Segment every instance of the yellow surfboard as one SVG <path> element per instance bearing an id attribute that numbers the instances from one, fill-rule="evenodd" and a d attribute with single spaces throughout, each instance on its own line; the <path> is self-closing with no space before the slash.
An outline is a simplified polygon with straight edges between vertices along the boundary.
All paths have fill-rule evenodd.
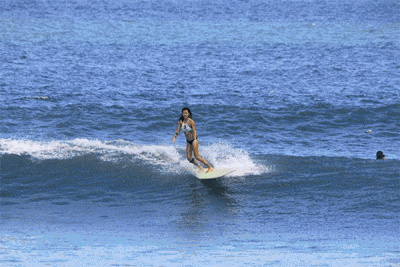
<path id="1" fill-rule="evenodd" d="M 215 169 L 214 171 L 207 173 L 205 172 L 207 171 L 202 172 L 198 172 L 196 175 L 197 178 L 202 179 L 212 179 L 220 177 L 222 177 L 235 171 L 234 169 Z"/>

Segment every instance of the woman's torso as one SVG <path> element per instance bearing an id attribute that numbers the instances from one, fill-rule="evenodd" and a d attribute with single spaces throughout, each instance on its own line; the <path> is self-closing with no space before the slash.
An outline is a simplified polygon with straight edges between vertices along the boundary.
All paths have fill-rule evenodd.
<path id="1" fill-rule="evenodd" d="M 182 125 L 181 127 L 184 133 L 187 140 L 192 140 L 197 139 L 194 137 L 193 122 L 192 120 L 188 120 L 185 122 L 186 121 L 182 121 Z"/>

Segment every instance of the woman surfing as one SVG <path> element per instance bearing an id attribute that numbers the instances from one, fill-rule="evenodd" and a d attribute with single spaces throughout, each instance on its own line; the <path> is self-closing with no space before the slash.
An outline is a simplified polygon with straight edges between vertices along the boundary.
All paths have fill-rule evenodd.
<path id="1" fill-rule="evenodd" d="M 195 165 L 202 172 L 204 172 L 204 168 L 195 160 L 197 160 L 206 165 L 208 169 L 206 173 L 212 172 L 214 169 L 208 162 L 199 155 L 199 143 L 197 138 L 196 125 L 192 118 L 192 114 L 189 108 L 185 107 L 182 110 L 182 115 L 179 120 L 177 130 L 173 138 L 172 142 L 175 143 L 176 138 L 179 134 L 180 130 L 182 129 L 185 135 L 187 143 L 186 148 L 187 157 L 188 161 Z M 193 159 L 192 154 L 195 154 Z"/>

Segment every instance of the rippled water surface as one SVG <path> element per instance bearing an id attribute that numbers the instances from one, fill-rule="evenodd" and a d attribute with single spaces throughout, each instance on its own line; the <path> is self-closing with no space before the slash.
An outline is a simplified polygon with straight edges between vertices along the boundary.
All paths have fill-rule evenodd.
<path id="1" fill-rule="evenodd" d="M 83 0 L 55 1 L 6 1 L 0 3 L 0 81 L 1 241 L 2 255 L 0 265 L 9 266 L 73 265 L 98 266 L 217 266 L 269 265 L 276 266 L 322 265 L 335 266 L 396 266 L 399 262 L 399 175 L 400 4 L 395 0 L 319 1 L 196 1 L 87 1 Z M 196 170 L 186 161 L 184 137 L 179 136 L 175 147 L 171 142 L 183 106 L 191 107 L 200 142 L 200 154 L 216 168 L 235 168 L 235 172 L 224 178 L 203 182 L 194 177 Z M 378 150 L 384 151 L 387 160 L 375 161 L 375 155 Z"/>

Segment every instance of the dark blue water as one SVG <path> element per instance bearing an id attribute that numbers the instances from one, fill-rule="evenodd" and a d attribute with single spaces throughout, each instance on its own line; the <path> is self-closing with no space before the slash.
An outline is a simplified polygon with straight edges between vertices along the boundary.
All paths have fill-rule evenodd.
<path id="1" fill-rule="evenodd" d="M 400 3 L 394 0 L 322 1 L 151 1 L 46 1 L 4 1 L 0 2 L 0 126 L 1 196 L 0 266 L 127 266 L 252 266 L 395 266 L 400 264 L 400 166 Z M 175 146 L 171 143 L 181 111 L 185 105 L 191 108 L 200 140 L 200 154 L 216 168 L 233 168 L 237 171 L 224 178 L 203 182 L 194 176 L 196 170 L 186 161 L 184 136 L 179 136 Z M 383 162 L 374 159 L 379 149 L 387 156 Z"/>

